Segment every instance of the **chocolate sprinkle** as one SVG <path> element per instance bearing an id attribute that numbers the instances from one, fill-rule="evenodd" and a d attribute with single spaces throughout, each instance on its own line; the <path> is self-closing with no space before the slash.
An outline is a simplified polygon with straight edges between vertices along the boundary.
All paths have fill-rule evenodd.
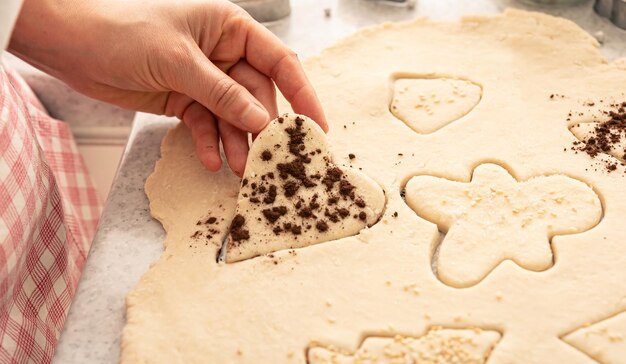
<path id="1" fill-rule="evenodd" d="M 293 161 L 288 163 L 281 163 L 277 164 L 277 168 L 280 173 L 280 177 L 283 179 L 287 179 L 289 175 L 300 181 L 304 186 L 308 188 L 314 187 L 317 185 L 309 179 L 306 173 L 306 169 L 304 165 L 302 160 L 298 159 Z"/>
<path id="2" fill-rule="evenodd" d="M 340 181 L 342 176 L 343 176 L 343 172 L 337 167 L 333 167 L 328 169 L 327 168 L 326 174 L 322 181 L 326 186 L 328 190 L 332 189 L 335 183 Z"/>
<path id="3" fill-rule="evenodd" d="M 264 161 L 270 161 L 272 158 L 272 154 L 269 150 L 265 149 L 261 154 L 261 159 Z"/>
<path id="4" fill-rule="evenodd" d="M 245 218 L 241 214 L 237 214 L 233 219 L 230 229 L 231 236 L 233 241 L 237 242 L 243 240 L 248 240 L 250 237 L 248 229 L 244 229 L 245 222 Z"/>
<path id="5" fill-rule="evenodd" d="M 274 203 L 275 200 L 277 195 L 277 187 L 274 185 L 270 185 L 269 190 L 266 196 L 263 201 L 266 204 L 270 204 Z"/>
<path id="6" fill-rule="evenodd" d="M 325 220 L 321 220 L 316 223 L 316 229 L 321 232 L 323 232 L 327 231 L 329 227 Z"/>
<path id="7" fill-rule="evenodd" d="M 299 188 L 300 187 L 296 182 L 292 181 L 288 181 L 283 185 L 284 193 L 285 197 L 291 197 L 295 195 Z"/>
<path id="8" fill-rule="evenodd" d="M 285 206 L 279 206 L 277 207 L 273 207 L 270 209 L 266 209 L 262 210 L 262 213 L 267 220 L 272 224 L 276 222 L 280 217 L 286 214 L 288 210 Z"/>
<path id="9" fill-rule="evenodd" d="M 596 158 L 602 154 L 610 154 L 621 141 L 626 139 L 626 102 L 616 103 L 609 105 L 613 109 L 601 111 L 609 119 L 598 123 L 591 132 L 591 136 L 585 141 L 574 141 L 572 150 L 585 152 L 592 158 Z M 616 170 L 619 164 L 624 165 L 623 162 L 612 160 L 606 160 L 602 162 L 604 169 L 610 173 Z M 626 149 L 623 153 L 622 159 L 626 159 Z"/>

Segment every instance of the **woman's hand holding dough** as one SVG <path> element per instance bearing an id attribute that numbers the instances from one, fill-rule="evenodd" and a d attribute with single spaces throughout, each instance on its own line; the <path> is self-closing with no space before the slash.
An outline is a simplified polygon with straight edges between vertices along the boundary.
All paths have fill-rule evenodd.
<path id="1" fill-rule="evenodd" d="M 86 95 L 130 109 L 179 117 L 191 128 L 198 157 L 209 170 L 215 171 L 221 167 L 219 142 L 221 138 L 228 163 L 235 173 L 243 175 L 248 147 L 248 133 L 258 133 L 278 114 L 274 83 L 291 104 L 294 111 L 312 117 L 327 131 L 327 124 L 319 102 L 295 54 L 267 29 L 252 19 L 245 11 L 225 0 L 184 1 L 162 0 L 157 1 L 51 0 L 25 0 L 8 49 L 28 62 L 62 80 Z"/>

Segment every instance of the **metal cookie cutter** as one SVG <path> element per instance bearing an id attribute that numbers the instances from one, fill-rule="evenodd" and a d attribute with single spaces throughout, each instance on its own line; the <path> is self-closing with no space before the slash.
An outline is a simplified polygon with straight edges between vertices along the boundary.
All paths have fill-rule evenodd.
<path id="1" fill-rule="evenodd" d="M 601 16 L 609 18 L 614 24 L 623 29 L 626 29 L 626 0 L 596 0 L 594 10 Z"/>

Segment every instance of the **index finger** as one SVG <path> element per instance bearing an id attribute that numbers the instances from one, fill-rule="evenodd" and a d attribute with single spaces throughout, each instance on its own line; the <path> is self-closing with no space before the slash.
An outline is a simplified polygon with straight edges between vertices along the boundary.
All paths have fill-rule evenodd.
<path id="1" fill-rule="evenodd" d="M 251 22 L 247 32 L 245 50 L 245 56 L 248 63 L 258 70 L 271 78 L 293 108 L 294 112 L 306 115 L 316 121 L 324 131 L 328 131 L 328 124 L 318 98 L 303 69 L 295 53 L 283 44 L 276 36 L 263 26 L 255 22 Z"/>

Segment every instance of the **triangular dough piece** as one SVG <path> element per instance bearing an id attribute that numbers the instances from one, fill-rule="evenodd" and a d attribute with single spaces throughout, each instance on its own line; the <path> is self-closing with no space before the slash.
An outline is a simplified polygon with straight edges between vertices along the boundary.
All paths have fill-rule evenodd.
<path id="1" fill-rule="evenodd" d="M 287 114 L 271 122 L 258 136 L 250 150 L 227 245 L 226 262 L 235 262 L 280 250 L 297 248 L 354 235 L 364 228 L 373 225 L 381 216 L 385 203 L 385 196 L 381 187 L 369 177 L 352 169 L 339 167 L 333 164 L 325 134 L 315 122 L 303 115 Z"/>
<path id="2" fill-rule="evenodd" d="M 621 313 L 592 325 L 587 325 L 563 337 L 564 341 L 593 358 L 600 363 L 605 364 L 618 364 L 623 363 L 626 358 L 626 312 Z"/>
<path id="3" fill-rule="evenodd" d="M 364 363 L 377 364 L 400 363 L 467 363 L 476 364 L 485 363 L 501 337 L 500 333 L 496 331 L 476 329 L 451 329 L 433 328 L 426 334 L 418 338 L 399 336 L 391 337 L 368 337 L 354 354 L 342 353 L 333 348 L 313 347 L 308 352 L 308 361 L 312 364 L 349 364 Z"/>

